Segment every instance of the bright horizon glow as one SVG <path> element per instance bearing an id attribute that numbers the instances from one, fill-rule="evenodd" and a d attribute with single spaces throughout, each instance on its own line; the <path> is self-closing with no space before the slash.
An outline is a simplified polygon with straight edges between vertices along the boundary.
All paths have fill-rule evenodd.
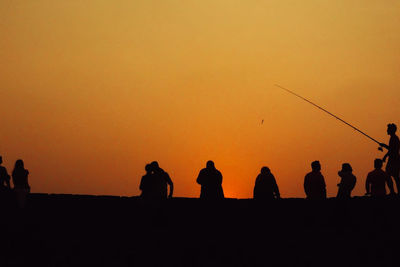
<path id="1" fill-rule="evenodd" d="M 29 179 L 33 192 L 124 195 L 139 195 L 138 188 L 145 164 L 155 160 L 169 173 L 175 184 L 175 196 L 198 197 L 201 189 L 194 181 L 207 160 L 213 160 L 223 176 L 223 186 L 226 197 L 251 198 L 255 179 L 262 166 L 268 166 L 276 177 L 282 197 L 304 197 L 303 180 L 313 160 L 320 160 L 329 196 L 336 196 L 339 179 L 337 173 L 342 163 L 350 162 L 358 181 L 352 195 L 364 195 L 366 174 L 373 169 L 373 159 L 384 156 L 371 141 L 308 104 L 275 87 L 276 83 L 295 91 L 348 121 L 378 140 L 387 143 L 386 125 L 393 122 L 399 126 L 400 42 L 400 3 L 396 1 L 341 0 L 337 1 L 235 1 L 221 0 L 189 1 L 122 0 L 112 1 L 94 0 L 57 2 L 46 0 L 32 1 L 1 1 L 0 6 L 0 90 L 2 126 L 0 130 L 0 152 L 10 173 L 15 159 L 22 158 L 30 172 Z"/>

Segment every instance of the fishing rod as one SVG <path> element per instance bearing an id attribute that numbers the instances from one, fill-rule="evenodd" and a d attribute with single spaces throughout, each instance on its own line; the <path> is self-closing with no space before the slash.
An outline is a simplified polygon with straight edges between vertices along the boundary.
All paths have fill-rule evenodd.
<path id="1" fill-rule="evenodd" d="M 293 95 L 294 95 L 303 100 L 314 106 L 328 114 L 338 120 L 350 127 L 356 131 L 360 133 L 379 145 L 381 147 L 377 148 L 381 151 L 383 151 L 379 141 L 378 141 L 367 134 L 356 127 L 345 121 L 339 117 L 333 114 L 327 110 L 323 108 L 309 100 L 286 88 L 281 86 L 277 84 L 274 84 L 275 86 L 280 88 L 284 90 Z"/>

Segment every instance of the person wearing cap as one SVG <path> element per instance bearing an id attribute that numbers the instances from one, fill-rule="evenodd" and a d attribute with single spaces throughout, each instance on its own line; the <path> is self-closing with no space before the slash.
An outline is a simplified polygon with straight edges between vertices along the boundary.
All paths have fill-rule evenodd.
<path id="1" fill-rule="evenodd" d="M 210 200 L 223 199 L 224 195 L 222 187 L 222 175 L 220 171 L 215 168 L 214 162 L 210 160 L 207 162 L 206 167 L 201 170 L 197 178 L 196 182 L 201 185 L 201 189 L 200 198 Z"/>
<path id="2" fill-rule="evenodd" d="M 387 158 L 389 158 L 386 167 L 386 171 L 388 175 L 392 177 L 395 181 L 397 189 L 397 193 L 400 194 L 400 156 L 399 152 L 400 148 L 400 141 L 397 135 L 396 136 L 397 126 L 393 123 L 387 125 L 387 134 L 390 136 L 389 145 L 383 144 L 385 143 L 380 143 L 380 146 L 386 148 L 388 151 L 383 158 L 382 161 L 385 162 Z M 394 190 L 389 193 L 394 194 Z M 390 178 L 390 183 L 393 183 L 391 179 Z"/>
<path id="3" fill-rule="evenodd" d="M 393 184 L 391 180 L 391 177 L 386 172 L 382 170 L 383 161 L 380 159 L 375 159 L 374 164 L 374 166 L 375 170 L 371 171 L 368 175 L 366 181 L 366 195 L 370 195 L 373 197 L 382 197 L 386 196 L 386 183 L 388 186 L 391 193 L 393 190 Z"/>
<path id="4" fill-rule="evenodd" d="M 338 188 L 337 198 L 342 199 L 347 199 L 351 198 L 351 193 L 355 186 L 356 182 L 356 177 L 353 175 L 352 170 L 353 172 L 351 165 L 348 163 L 344 163 L 343 165 L 342 163 L 342 168 L 338 173 L 338 174 L 341 178 L 341 180 L 339 184 L 337 184 Z"/>
<path id="5" fill-rule="evenodd" d="M 315 200 L 319 200 L 326 199 L 326 186 L 324 178 L 322 174 L 321 173 L 321 166 L 319 161 L 315 161 L 311 163 L 312 171 L 305 176 L 304 183 L 304 188 L 307 198 L 308 199 Z"/>
<path id="6" fill-rule="evenodd" d="M 280 198 L 280 194 L 279 189 L 274 176 L 268 167 L 262 167 L 260 173 L 257 177 L 255 182 L 255 186 L 253 191 L 253 195 L 254 199 L 259 200 L 267 200 L 278 199 Z"/>

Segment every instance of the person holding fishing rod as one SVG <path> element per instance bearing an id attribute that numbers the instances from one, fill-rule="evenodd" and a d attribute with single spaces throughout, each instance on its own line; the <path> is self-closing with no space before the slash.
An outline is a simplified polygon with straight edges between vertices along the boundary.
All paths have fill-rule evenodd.
<path id="1" fill-rule="evenodd" d="M 386 167 L 386 173 L 394 179 L 396 184 L 397 190 L 397 194 L 400 194 L 400 156 L 399 152 L 400 148 L 400 141 L 397 135 L 396 136 L 397 126 L 393 123 L 387 125 L 387 134 L 390 136 L 389 145 L 382 143 L 378 144 L 382 147 L 388 150 L 388 151 L 384 156 L 382 160 L 384 163 L 388 157 L 389 158 Z M 391 179 L 390 178 L 390 182 L 393 183 Z M 395 194 L 392 191 L 391 194 Z"/>
<path id="2" fill-rule="evenodd" d="M 385 147 L 388 151 L 383 158 L 384 163 L 388 157 L 389 158 L 388 162 L 386 166 L 386 170 L 387 174 L 394 178 L 396 185 L 398 194 L 400 195 L 400 156 L 399 152 L 400 148 L 400 143 L 399 139 L 396 135 L 397 126 L 393 123 L 389 124 L 388 123 L 387 132 L 390 137 L 389 145 L 382 143 L 378 142 L 378 141 L 359 129 L 322 107 L 294 92 L 282 86 L 275 84 L 275 86 L 299 98 L 326 113 L 345 124 L 366 137 L 380 146 L 378 149 L 382 152 Z M 388 185 L 390 188 L 391 194 L 394 194 L 393 183 L 391 178 Z"/>

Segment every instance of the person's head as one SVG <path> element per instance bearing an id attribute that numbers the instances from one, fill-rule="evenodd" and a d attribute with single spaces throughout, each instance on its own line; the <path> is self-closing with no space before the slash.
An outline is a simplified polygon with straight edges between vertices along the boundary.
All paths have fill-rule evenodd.
<path id="1" fill-rule="evenodd" d="M 313 171 L 319 171 L 321 170 L 321 166 L 319 161 L 314 161 L 311 163 L 311 167 Z"/>
<path id="2" fill-rule="evenodd" d="M 393 135 L 395 134 L 397 130 L 397 126 L 393 123 L 389 124 L 387 126 L 387 134 L 389 135 Z"/>
<path id="3" fill-rule="evenodd" d="M 261 174 L 269 174 L 270 173 L 270 169 L 269 168 L 264 166 L 264 167 L 261 168 Z"/>
<path id="4" fill-rule="evenodd" d="M 343 163 L 342 166 L 342 170 L 340 171 L 347 172 L 352 172 L 353 170 L 350 164 L 348 163 Z"/>
<path id="5" fill-rule="evenodd" d="M 18 159 L 15 163 L 14 171 L 16 169 L 24 169 L 24 162 L 20 159 Z"/>
<path id="6" fill-rule="evenodd" d="M 152 169 L 152 168 L 151 164 L 146 164 L 145 169 L 146 173 L 151 173 Z"/>
<path id="7" fill-rule="evenodd" d="M 374 161 L 374 165 L 375 169 L 381 169 L 383 165 L 383 161 L 380 159 L 375 159 Z"/>
<path id="8" fill-rule="evenodd" d="M 150 165 L 152 166 L 150 166 L 152 171 L 155 171 L 159 169 L 159 165 L 157 161 L 153 161 Z"/>
<path id="9" fill-rule="evenodd" d="M 208 162 L 207 160 L 206 167 L 208 169 L 215 169 L 215 165 L 213 161 L 209 160 Z"/>

